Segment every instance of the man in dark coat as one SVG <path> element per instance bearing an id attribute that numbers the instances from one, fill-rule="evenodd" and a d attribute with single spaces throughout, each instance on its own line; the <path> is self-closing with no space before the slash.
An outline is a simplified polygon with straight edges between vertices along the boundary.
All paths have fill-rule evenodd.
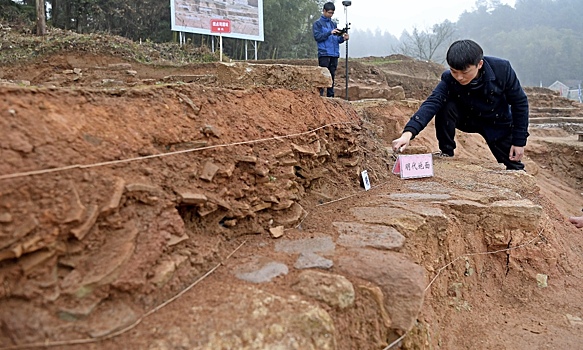
<path id="1" fill-rule="evenodd" d="M 527 97 L 513 69 L 507 60 L 483 55 L 483 49 L 472 40 L 460 40 L 452 43 L 447 52 L 446 59 L 450 69 L 444 72 L 439 83 L 433 91 L 407 123 L 401 136 L 392 142 L 393 149 L 398 152 L 404 150 L 412 139 L 435 117 L 435 127 L 440 151 L 438 155 L 444 157 L 453 157 L 456 146 L 454 139 L 456 129 L 470 133 L 479 133 L 484 139 L 497 161 L 504 164 L 508 170 L 521 170 L 525 168 L 521 161 L 528 136 L 529 110 Z"/>

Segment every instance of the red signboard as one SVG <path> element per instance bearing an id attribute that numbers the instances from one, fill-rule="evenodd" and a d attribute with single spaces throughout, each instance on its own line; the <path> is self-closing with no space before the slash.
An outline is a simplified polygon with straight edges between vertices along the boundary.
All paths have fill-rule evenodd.
<path id="1" fill-rule="evenodd" d="M 211 19 L 211 32 L 214 33 L 231 33 L 231 21 L 226 19 Z"/>

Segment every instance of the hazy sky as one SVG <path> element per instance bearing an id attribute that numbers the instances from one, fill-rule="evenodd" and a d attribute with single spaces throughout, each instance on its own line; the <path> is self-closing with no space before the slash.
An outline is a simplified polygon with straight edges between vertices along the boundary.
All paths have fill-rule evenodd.
<path id="1" fill-rule="evenodd" d="M 345 27 L 347 16 L 351 29 L 370 30 L 374 31 L 379 28 L 383 31 L 387 31 L 398 38 L 404 30 L 411 31 L 413 27 L 423 30 L 428 29 L 433 25 L 442 22 L 447 19 L 454 23 L 465 10 L 470 11 L 474 8 L 475 0 L 399 0 L 395 1 L 389 0 L 353 0 L 351 6 L 344 7 L 341 0 L 335 0 L 336 10 L 334 18 L 338 19 L 339 27 Z M 516 0 L 500 0 L 504 4 L 514 6 Z"/>

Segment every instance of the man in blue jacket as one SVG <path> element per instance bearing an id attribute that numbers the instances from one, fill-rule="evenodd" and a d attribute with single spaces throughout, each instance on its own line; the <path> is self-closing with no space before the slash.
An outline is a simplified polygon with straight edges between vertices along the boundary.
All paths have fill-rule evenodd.
<path id="1" fill-rule="evenodd" d="M 348 33 L 343 33 L 331 19 L 335 11 L 335 6 L 333 2 L 326 2 L 323 7 L 323 14 L 313 25 L 313 35 L 318 47 L 318 63 L 320 67 L 326 67 L 330 72 L 332 79 L 332 86 L 327 89 L 327 97 L 334 97 L 334 83 L 335 73 L 338 65 L 339 53 L 339 44 L 340 44 L 349 39 Z M 320 89 L 320 95 L 324 95 L 324 89 Z"/>
<path id="2" fill-rule="evenodd" d="M 435 126 L 441 157 L 453 157 L 456 146 L 454 139 L 456 129 L 470 133 L 479 133 L 485 140 L 490 150 L 498 162 L 504 164 L 507 170 L 521 170 L 525 168 L 521 161 L 528 136 L 529 111 L 528 100 L 513 69 L 507 60 L 483 55 L 482 48 L 472 40 L 460 40 L 452 43 L 447 52 L 446 59 L 450 69 L 444 72 L 438 85 L 407 123 L 401 136 L 392 142 L 393 150 L 397 152 L 404 150 L 412 139 L 435 117 Z"/>

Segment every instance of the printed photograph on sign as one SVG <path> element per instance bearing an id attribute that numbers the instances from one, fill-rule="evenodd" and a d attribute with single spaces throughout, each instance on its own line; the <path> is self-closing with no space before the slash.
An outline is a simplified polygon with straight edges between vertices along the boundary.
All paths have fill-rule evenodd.
<path id="1" fill-rule="evenodd" d="M 176 31 L 210 35 L 217 32 L 211 30 L 211 20 L 216 19 L 223 19 L 231 21 L 230 32 L 223 36 L 242 39 L 264 41 L 263 18 L 263 0 L 210 0 L 206 1 L 196 0 L 171 0 L 171 16 L 172 30 Z"/>

